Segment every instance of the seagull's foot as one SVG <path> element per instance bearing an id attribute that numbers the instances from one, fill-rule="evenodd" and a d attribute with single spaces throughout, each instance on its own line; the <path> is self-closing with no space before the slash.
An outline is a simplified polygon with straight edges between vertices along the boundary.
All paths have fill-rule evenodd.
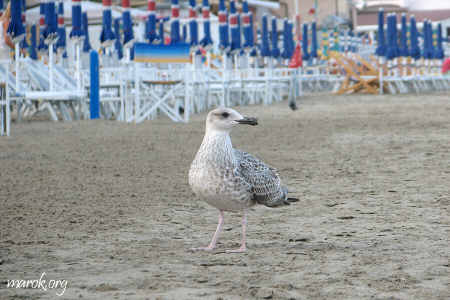
<path id="1" fill-rule="evenodd" d="M 199 251 L 212 251 L 216 248 L 214 247 L 209 246 L 207 247 L 203 247 L 193 248 L 189 249 L 194 252 Z"/>
<path id="2" fill-rule="evenodd" d="M 242 253 L 246 252 L 247 249 L 244 245 L 242 248 L 242 246 L 238 249 L 226 250 L 226 253 Z"/>

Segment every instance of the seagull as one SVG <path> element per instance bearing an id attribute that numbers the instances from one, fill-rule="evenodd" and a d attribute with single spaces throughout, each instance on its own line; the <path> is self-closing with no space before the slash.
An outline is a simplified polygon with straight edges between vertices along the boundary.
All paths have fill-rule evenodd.
<path id="1" fill-rule="evenodd" d="M 288 198 L 288 189 L 281 184 L 280 178 L 276 170 L 250 154 L 240 150 L 234 149 L 231 142 L 230 133 L 233 127 L 237 125 L 258 125 L 257 119 L 243 116 L 235 110 L 228 108 L 220 107 L 209 112 L 206 119 L 206 128 L 204 137 L 200 147 L 191 165 L 189 172 L 189 184 L 195 195 L 219 210 L 219 219 L 217 227 L 209 246 L 191 249 L 194 251 L 199 250 L 210 251 L 215 249 L 218 238 L 224 223 L 224 211 L 238 212 L 243 211 L 242 226 L 242 242 L 239 249 L 225 251 L 227 252 L 237 253 L 246 251 L 246 239 L 247 209 L 259 203 L 268 207 L 277 207 L 286 206 L 299 200 L 295 198 Z"/>

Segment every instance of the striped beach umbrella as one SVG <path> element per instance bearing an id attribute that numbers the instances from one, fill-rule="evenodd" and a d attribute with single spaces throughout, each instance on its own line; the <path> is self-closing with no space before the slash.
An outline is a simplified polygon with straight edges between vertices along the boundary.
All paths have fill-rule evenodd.
<path id="1" fill-rule="evenodd" d="M 171 0 L 171 18 L 170 22 L 171 22 L 170 28 L 171 26 L 170 36 L 171 44 L 175 44 L 180 42 L 180 32 L 179 11 L 179 4 L 178 0 Z"/>
<path id="2" fill-rule="evenodd" d="M 117 56 L 119 60 L 123 58 L 123 49 L 120 36 L 121 36 L 120 31 L 120 18 L 116 18 L 114 21 L 114 32 L 116 37 L 117 37 L 114 42 L 114 47 L 117 53 Z"/>
<path id="3" fill-rule="evenodd" d="M 89 36 L 88 21 L 87 13 L 85 12 L 83 13 L 82 14 L 82 31 L 84 35 L 84 38 L 82 51 L 86 53 L 90 51 L 92 48 L 90 44 Z"/>
<path id="4" fill-rule="evenodd" d="M 114 33 L 112 29 L 112 16 L 111 5 L 112 1 L 110 0 L 103 0 L 102 2 L 103 6 L 103 10 L 102 21 L 103 19 L 102 30 L 100 36 L 100 40 L 102 47 L 108 47 L 112 45 L 114 41 L 115 37 Z"/>
<path id="5" fill-rule="evenodd" d="M 228 23 L 227 10 L 225 4 L 225 0 L 220 0 L 219 3 L 218 20 L 219 18 L 219 47 L 221 51 L 228 52 L 230 48 L 229 41 L 229 28 Z M 194 2 L 196 1 L 194 0 L 190 0 Z"/>
<path id="6" fill-rule="evenodd" d="M 156 5 L 155 0 L 148 0 L 148 4 L 147 9 L 149 13 L 147 21 L 146 39 L 147 39 L 150 44 L 156 43 L 160 42 L 156 31 L 156 21 L 157 23 L 156 16 Z"/>
<path id="7" fill-rule="evenodd" d="M 378 44 L 376 50 L 376 55 L 381 56 L 385 56 L 386 54 L 386 46 L 384 30 L 384 10 L 381 8 L 378 13 Z"/>
<path id="8" fill-rule="evenodd" d="M 210 10 L 209 1 L 207 0 L 203 0 L 202 3 L 202 8 L 203 26 L 204 36 L 202 40 L 200 41 L 200 45 L 207 50 L 208 50 L 212 47 L 213 43 L 211 35 L 210 24 Z"/>
<path id="9" fill-rule="evenodd" d="M 280 55 L 280 50 L 278 46 L 278 37 L 277 20 L 274 16 L 271 21 L 272 25 L 271 38 L 272 43 L 271 56 L 275 58 L 278 58 Z"/>
<path id="10" fill-rule="evenodd" d="M 130 12 L 130 0 L 122 0 L 122 7 L 124 10 L 122 14 L 123 36 L 123 45 L 127 48 L 131 47 L 134 41 L 134 37 L 133 26 L 132 20 Z"/>
<path id="11" fill-rule="evenodd" d="M 81 4 L 81 0 L 72 0 L 72 29 L 69 35 L 70 38 L 77 39 L 79 40 L 83 38 L 82 25 L 82 17 Z"/>
<path id="12" fill-rule="evenodd" d="M 302 53 L 303 53 L 302 58 L 305 62 L 306 61 L 308 60 L 310 56 L 308 50 L 308 24 L 306 23 L 303 24 L 302 44 Z"/>
<path id="13" fill-rule="evenodd" d="M 16 0 L 15 1 L 11 1 L 11 19 L 9 25 L 7 29 L 7 32 L 14 44 L 21 42 L 25 35 L 25 30 L 23 26 L 21 15 L 22 15 L 22 11 L 21 9 L 22 5 L 22 1 Z"/>

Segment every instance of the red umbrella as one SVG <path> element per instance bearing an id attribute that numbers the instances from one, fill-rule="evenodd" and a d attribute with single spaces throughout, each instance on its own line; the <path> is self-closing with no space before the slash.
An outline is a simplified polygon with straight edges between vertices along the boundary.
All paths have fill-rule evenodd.
<path id="1" fill-rule="evenodd" d="M 448 59 L 445 59 L 442 65 L 442 74 L 450 73 L 450 58 L 446 58 Z"/>

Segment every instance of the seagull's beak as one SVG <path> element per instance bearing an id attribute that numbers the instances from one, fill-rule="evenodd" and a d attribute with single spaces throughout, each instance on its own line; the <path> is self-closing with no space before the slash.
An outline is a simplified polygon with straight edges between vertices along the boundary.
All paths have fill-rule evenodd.
<path id="1" fill-rule="evenodd" d="M 236 120 L 237 123 L 242 124 L 252 125 L 253 126 L 258 124 L 257 118 L 249 117 L 243 117 L 242 119 Z"/>

